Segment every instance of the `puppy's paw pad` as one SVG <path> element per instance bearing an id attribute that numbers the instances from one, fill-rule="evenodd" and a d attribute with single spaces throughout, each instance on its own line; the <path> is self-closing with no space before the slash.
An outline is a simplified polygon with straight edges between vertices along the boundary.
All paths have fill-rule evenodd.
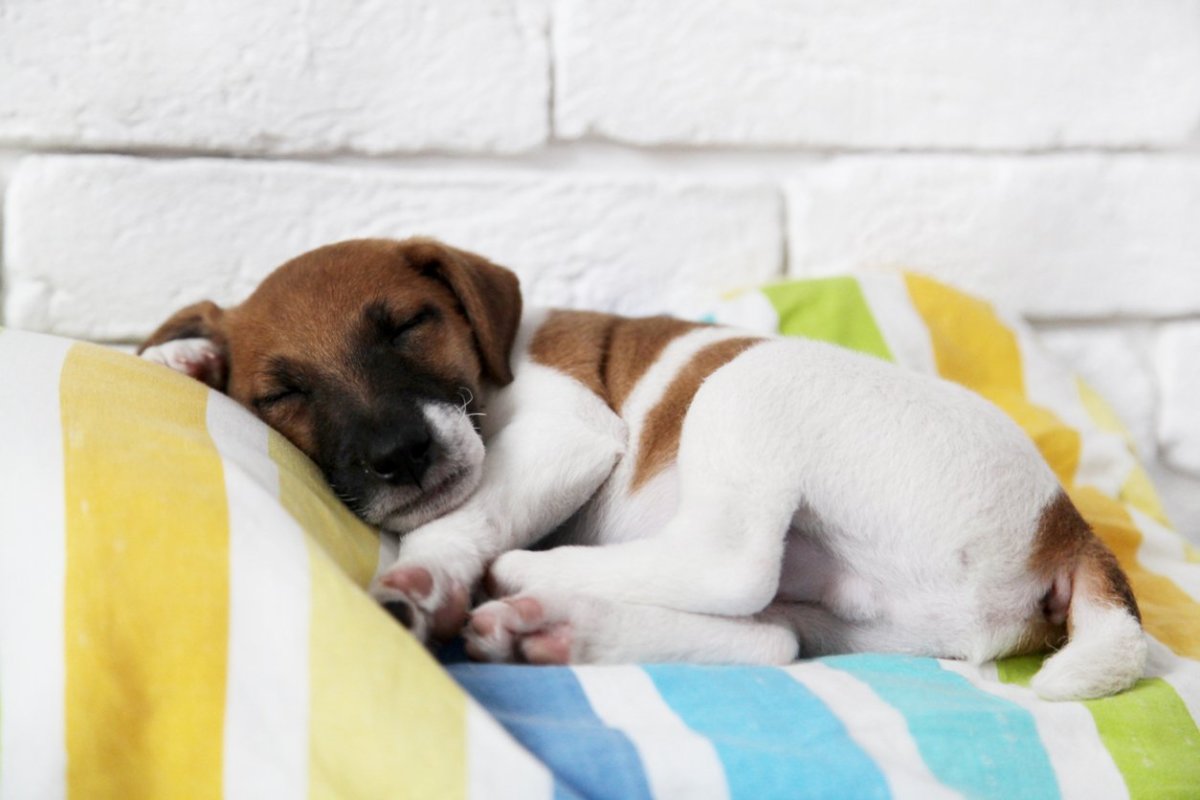
<path id="1" fill-rule="evenodd" d="M 570 624 L 557 618 L 543 600 L 528 595 L 487 602 L 473 612 L 467 630 L 467 651 L 473 658 L 489 661 L 517 661 L 535 664 L 565 664 L 570 661 L 572 641 Z"/>
<path id="2" fill-rule="evenodd" d="M 450 639 L 459 632 L 466 621 L 469 604 L 469 591 L 467 587 L 427 568 L 413 565 L 397 565 L 382 575 L 372 589 L 372 594 L 400 621 L 416 633 L 418 627 L 405 621 L 410 615 L 420 621 L 420 629 L 426 634 L 440 640 Z M 411 607 L 411 613 L 388 605 L 401 599 Z"/>
<path id="3" fill-rule="evenodd" d="M 524 661 L 531 664 L 546 665 L 564 665 L 570 663 L 572 638 L 570 625 L 564 623 L 560 623 L 543 632 L 537 632 L 519 637 L 517 647 Z"/>
<path id="4" fill-rule="evenodd" d="M 481 605 L 472 612 L 464 633 L 467 653 L 471 657 L 477 660 L 495 662 L 511 661 L 513 657 L 513 629 L 520 626 L 520 616 L 516 609 L 506 601 L 494 600 Z"/>
<path id="5" fill-rule="evenodd" d="M 540 601 L 532 597 L 515 597 L 502 601 L 516 613 L 516 618 L 519 622 L 521 631 L 537 630 L 545 621 L 545 609 Z"/>
<path id="6" fill-rule="evenodd" d="M 412 598 L 425 599 L 432 593 L 434 585 L 433 577 L 429 570 L 416 566 L 400 566 L 392 569 L 381 576 L 380 581 L 382 585 L 396 590 Z"/>

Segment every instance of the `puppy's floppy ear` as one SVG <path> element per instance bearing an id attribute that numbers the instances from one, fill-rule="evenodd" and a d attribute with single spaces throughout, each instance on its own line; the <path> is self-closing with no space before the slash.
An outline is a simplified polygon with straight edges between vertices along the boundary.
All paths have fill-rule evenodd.
<path id="1" fill-rule="evenodd" d="M 432 240 L 414 240 L 405 253 L 411 265 L 422 273 L 441 280 L 456 294 L 472 327 L 486 377 L 499 385 L 506 385 L 513 380 L 509 358 L 521 317 L 522 300 L 517 276 L 509 270 L 494 264 L 479 255 L 447 246 Z"/>
<path id="2" fill-rule="evenodd" d="M 224 311 L 211 301 L 203 301 L 179 310 L 159 327 L 138 349 L 138 354 L 147 359 L 163 364 L 203 382 L 220 391 L 225 391 L 228 375 L 228 350 L 223 323 Z"/>

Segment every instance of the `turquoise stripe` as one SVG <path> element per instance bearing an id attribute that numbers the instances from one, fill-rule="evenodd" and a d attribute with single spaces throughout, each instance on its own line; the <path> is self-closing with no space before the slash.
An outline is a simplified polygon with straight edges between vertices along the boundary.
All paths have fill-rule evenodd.
<path id="1" fill-rule="evenodd" d="M 1031 715 L 1020 706 L 976 688 L 962 676 L 944 669 L 934 659 L 866 654 L 823 658 L 825 665 L 845 671 L 869 685 L 879 697 L 903 714 L 920 753 L 933 774 L 945 784 L 973 798 L 1059 798 L 1057 780 Z"/>
<path id="2" fill-rule="evenodd" d="M 644 666 L 665 702 L 678 714 L 685 724 L 711 741 L 724 767 L 732 799 L 761 800 L 772 798 L 883 798 L 890 796 L 885 779 L 874 762 L 849 736 L 843 724 L 815 695 L 778 668 L 706 667 L 679 665 Z"/>

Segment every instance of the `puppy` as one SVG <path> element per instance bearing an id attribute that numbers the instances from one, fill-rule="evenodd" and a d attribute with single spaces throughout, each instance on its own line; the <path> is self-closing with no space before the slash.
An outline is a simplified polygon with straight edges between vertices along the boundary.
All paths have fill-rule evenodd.
<path id="1" fill-rule="evenodd" d="M 469 653 L 482 660 L 545 663 L 684 660 L 704 662 L 783 663 L 802 656 L 858 651 L 888 651 L 981 661 L 1063 645 L 1035 677 L 1032 687 L 1045 698 L 1077 700 L 1125 690 L 1142 675 L 1147 650 L 1136 603 L 1115 558 L 1090 531 L 1029 439 L 997 408 L 961 387 L 823 343 L 765 337 L 662 317 L 634 319 L 584 311 L 523 311 L 516 276 L 478 256 L 426 239 L 349 241 L 311 251 L 279 267 L 243 304 L 224 310 L 207 301 L 177 312 L 144 343 L 141 355 L 186 372 L 235 398 L 317 462 L 337 494 L 367 522 L 403 534 L 398 560 L 371 592 L 422 639 L 466 632 Z M 493 597 L 467 617 L 468 599 L 485 574 Z"/>

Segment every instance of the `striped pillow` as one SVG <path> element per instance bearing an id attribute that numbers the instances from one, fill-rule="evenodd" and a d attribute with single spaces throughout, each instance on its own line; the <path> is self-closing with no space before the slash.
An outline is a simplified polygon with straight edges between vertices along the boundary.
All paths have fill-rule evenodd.
<path id="1" fill-rule="evenodd" d="M 231 400 L 163 367 L 95 345 L 12 331 L 0 331 L 0 443 L 0 795 L 6 798 L 105 797 L 459 797 L 478 793 L 476 783 L 497 781 L 516 797 L 547 795 L 553 778 L 466 695 L 414 640 L 373 603 L 362 589 L 380 564 L 380 539 L 335 500 L 310 461 Z"/>

